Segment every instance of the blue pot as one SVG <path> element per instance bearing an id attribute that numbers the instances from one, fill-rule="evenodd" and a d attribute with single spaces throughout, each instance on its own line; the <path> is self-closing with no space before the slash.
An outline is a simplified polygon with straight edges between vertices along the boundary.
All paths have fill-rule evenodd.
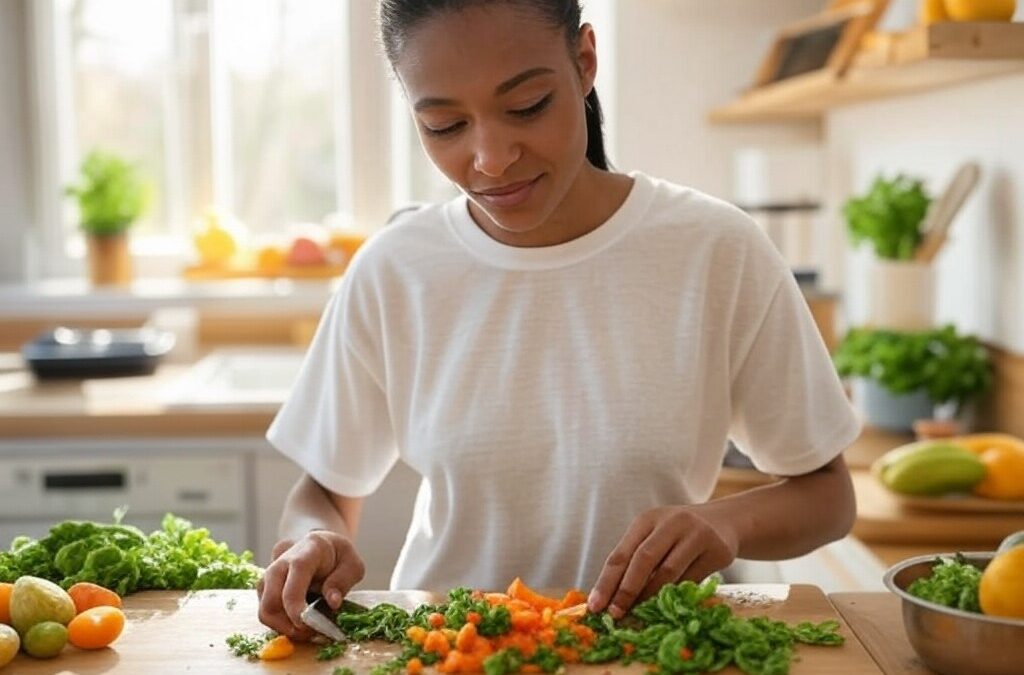
<path id="1" fill-rule="evenodd" d="M 864 414 L 866 425 L 892 431 L 908 432 L 913 430 L 913 422 L 918 419 L 934 417 L 934 406 L 924 389 L 900 395 L 894 394 L 873 380 L 864 378 L 855 378 L 852 383 L 853 404 Z"/>

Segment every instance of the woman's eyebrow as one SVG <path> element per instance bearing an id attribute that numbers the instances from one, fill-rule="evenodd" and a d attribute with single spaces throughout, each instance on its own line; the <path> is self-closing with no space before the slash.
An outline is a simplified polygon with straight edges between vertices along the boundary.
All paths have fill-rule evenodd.
<path id="1" fill-rule="evenodd" d="M 555 72 L 552 68 L 538 67 L 524 71 L 501 83 L 495 89 L 495 95 L 499 96 L 507 93 L 526 81 L 534 77 L 546 74 L 551 74 Z M 453 99 L 430 97 L 417 101 L 414 106 L 414 110 L 418 112 L 426 108 L 449 106 L 458 103 Z"/>

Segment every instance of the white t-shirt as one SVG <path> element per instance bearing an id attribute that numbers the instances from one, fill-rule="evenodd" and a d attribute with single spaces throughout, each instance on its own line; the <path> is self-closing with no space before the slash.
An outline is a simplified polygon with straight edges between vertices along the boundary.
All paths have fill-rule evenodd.
<path id="1" fill-rule="evenodd" d="M 861 430 L 793 275 L 762 231 L 740 210 L 703 194 L 634 172 L 634 185 L 622 206 L 600 228 L 567 243 L 543 248 L 513 248 L 490 238 L 470 217 L 465 196 L 408 214 L 373 237 L 357 254 L 327 308 L 290 397 L 267 432 L 269 441 L 328 489 L 353 497 L 372 494 L 398 459 L 423 476 L 411 524 L 390 587 L 444 590 L 460 585 L 500 590 L 518 575 L 534 587 L 592 587 L 610 552 L 638 513 L 657 506 L 705 502 L 714 488 L 729 437 L 765 472 L 790 476 L 814 471 L 838 456 Z"/>

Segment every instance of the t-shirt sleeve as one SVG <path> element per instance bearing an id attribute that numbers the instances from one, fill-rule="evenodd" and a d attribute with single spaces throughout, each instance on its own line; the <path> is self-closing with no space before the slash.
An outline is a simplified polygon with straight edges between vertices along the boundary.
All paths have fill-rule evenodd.
<path id="1" fill-rule="evenodd" d="M 731 385 L 732 415 L 730 434 L 738 449 L 749 457 L 758 470 L 775 475 L 799 475 L 817 470 L 835 458 L 859 436 L 861 424 L 844 392 L 829 354 L 800 289 L 788 270 L 784 270 L 748 348 L 734 373 Z"/>
<path id="2" fill-rule="evenodd" d="M 357 497 L 367 496 L 377 489 L 397 460 L 398 456 L 380 367 L 375 369 L 372 355 L 359 353 L 353 344 L 353 313 L 348 286 L 344 282 L 325 311 L 291 392 L 269 428 L 266 437 L 271 444 L 327 489 L 346 496 Z"/>

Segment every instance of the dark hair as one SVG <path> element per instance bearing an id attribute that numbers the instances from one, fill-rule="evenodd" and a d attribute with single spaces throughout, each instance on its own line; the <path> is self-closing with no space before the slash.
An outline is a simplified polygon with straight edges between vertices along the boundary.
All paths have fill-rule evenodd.
<path id="1" fill-rule="evenodd" d="M 562 28 L 570 49 L 575 49 L 578 40 L 581 23 L 581 6 L 579 0 L 380 0 L 379 9 L 380 36 L 387 57 L 392 64 L 396 63 L 413 28 L 423 21 L 438 13 L 445 11 L 457 11 L 471 6 L 498 2 L 525 5 L 539 12 L 555 26 Z M 596 89 L 592 88 L 585 101 L 585 109 L 588 138 L 586 155 L 591 164 L 602 170 L 609 170 L 609 163 L 605 153 L 602 128 L 603 116 Z"/>

